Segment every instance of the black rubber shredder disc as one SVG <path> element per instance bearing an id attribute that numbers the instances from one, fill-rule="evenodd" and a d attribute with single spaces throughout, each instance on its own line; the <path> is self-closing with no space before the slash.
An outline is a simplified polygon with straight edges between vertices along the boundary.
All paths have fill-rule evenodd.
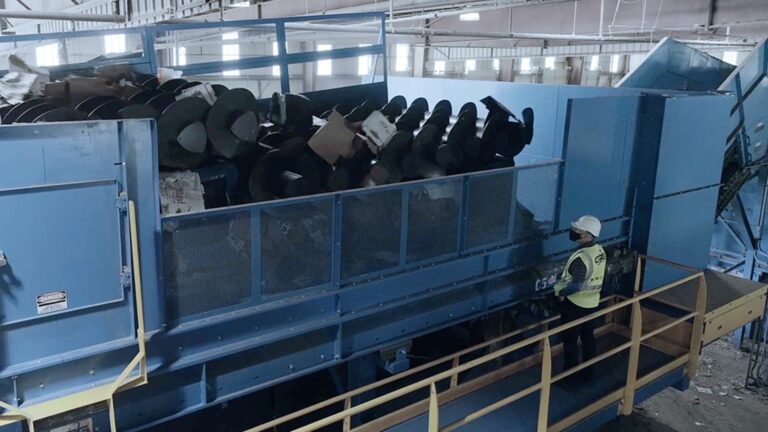
<path id="1" fill-rule="evenodd" d="M 173 93 L 177 92 L 177 89 L 189 83 L 186 79 L 177 78 L 176 79 L 172 79 L 160 84 L 157 88 L 162 91 Z"/>
<path id="2" fill-rule="evenodd" d="M 31 107 L 23 113 L 16 119 L 14 123 L 31 123 L 37 118 L 43 114 L 59 107 L 51 103 L 41 103 L 43 104 L 38 104 Z"/>
<path id="3" fill-rule="evenodd" d="M 158 95 L 164 93 L 160 91 L 155 89 L 146 89 L 148 90 L 143 90 L 131 96 L 128 100 L 134 103 L 145 104 L 154 97 Z"/>
<path id="4" fill-rule="evenodd" d="M 208 114 L 206 122 L 206 129 L 214 151 L 221 156 L 230 159 L 246 152 L 248 148 L 256 145 L 259 133 L 258 105 L 254 95 L 247 89 L 238 88 L 227 91 L 218 97 Z"/>
<path id="5" fill-rule="evenodd" d="M 84 112 L 78 111 L 68 107 L 61 107 L 49 111 L 41 115 L 34 120 L 34 122 L 58 122 L 79 121 L 84 120 L 88 117 Z"/>
<path id="6" fill-rule="evenodd" d="M 95 108 L 89 115 L 88 118 L 91 119 L 96 120 L 100 119 L 104 120 L 117 119 L 119 118 L 118 111 L 128 105 L 130 102 L 118 99 L 116 99 L 104 103 Z"/>
<path id="7" fill-rule="evenodd" d="M 116 99 L 116 96 L 102 95 L 97 96 L 92 96 L 87 98 L 78 104 L 75 109 L 84 113 L 89 114 L 95 109 L 99 106 L 105 103 Z"/>
<path id="8" fill-rule="evenodd" d="M 160 112 L 150 106 L 141 104 L 133 103 L 123 108 L 118 111 L 119 118 L 126 119 L 158 118 L 160 114 Z"/>
<path id="9" fill-rule="evenodd" d="M 161 165 L 171 168 L 184 169 L 194 168 L 206 159 L 207 137 L 204 122 L 206 115 L 211 107 L 205 100 L 198 98 L 186 98 L 175 102 L 165 109 L 158 120 L 158 136 L 159 158 Z"/>
<path id="10" fill-rule="evenodd" d="M 33 98 L 16 105 L 6 113 L 2 120 L 2 124 L 11 124 L 15 122 L 18 118 L 20 116 L 29 109 L 37 105 L 42 104 L 47 102 L 49 100 L 46 98 Z"/>

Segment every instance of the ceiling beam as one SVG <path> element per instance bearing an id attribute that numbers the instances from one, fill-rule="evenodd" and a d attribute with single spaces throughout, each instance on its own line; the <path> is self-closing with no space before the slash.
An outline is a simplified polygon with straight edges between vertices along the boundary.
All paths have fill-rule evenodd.
<path id="1" fill-rule="evenodd" d="M 121 15 L 89 14 L 70 12 L 49 12 L 25 10 L 27 11 L 16 10 L 0 9 L 0 17 L 7 18 L 14 18 L 36 20 L 78 21 L 98 22 L 121 23 L 125 23 L 125 16 Z"/>

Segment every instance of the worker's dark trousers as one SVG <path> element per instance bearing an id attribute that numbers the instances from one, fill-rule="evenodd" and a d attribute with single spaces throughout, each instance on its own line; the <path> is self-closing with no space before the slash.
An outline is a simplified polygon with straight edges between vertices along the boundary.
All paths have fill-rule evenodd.
<path id="1" fill-rule="evenodd" d="M 564 347 L 564 370 L 570 369 L 579 365 L 579 349 L 578 340 L 581 339 L 582 355 L 582 361 L 586 361 L 596 356 L 596 343 L 594 333 L 595 320 L 594 319 L 587 322 L 562 332 L 561 335 Z M 561 322 L 565 324 L 580 319 L 595 312 L 598 309 L 588 309 L 580 307 L 566 299 L 560 303 Z M 592 367 L 588 367 L 581 372 L 578 376 L 583 380 L 589 380 L 592 376 Z"/>

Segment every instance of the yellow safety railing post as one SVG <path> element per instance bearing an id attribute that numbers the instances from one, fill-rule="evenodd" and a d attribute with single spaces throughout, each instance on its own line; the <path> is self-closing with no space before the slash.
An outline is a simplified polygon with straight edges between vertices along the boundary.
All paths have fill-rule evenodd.
<path id="1" fill-rule="evenodd" d="M 687 366 L 687 374 L 688 378 L 693 378 L 697 374 L 700 354 L 702 348 L 702 344 L 707 297 L 707 289 L 705 276 L 702 273 L 698 281 L 696 304 L 696 311 L 697 315 L 694 319 L 690 347 L 689 360 Z"/>
<path id="2" fill-rule="evenodd" d="M 116 419 L 114 403 L 114 399 L 110 398 L 108 401 L 109 414 L 110 426 L 112 431 L 117 431 Z"/>
<path id="3" fill-rule="evenodd" d="M 642 313 L 639 301 L 632 304 L 631 329 L 631 344 L 628 363 L 626 383 L 624 389 L 623 401 L 621 405 L 621 415 L 629 415 L 633 412 L 635 390 L 642 333 Z"/>
<path id="4" fill-rule="evenodd" d="M 454 388 L 458 386 L 458 372 L 451 377 L 450 382 L 450 388 Z M 457 368 L 460 364 L 460 358 L 461 357 L 457 356 L 453 359 L 452 364 L 452 369 L 453 369 Z"/>
<path id="5" fill-rule="evenodd" d="M 637 259 L 636 270 L 635 280 L 634 287 L 634 292 L 636 293 L 640 291 L 640 286 L 643 270 L 642 263 L 643 265 L 643 257 L 639 255 Z"/>
<path id="6" fill-rule="evenodd" d="M 434 382 L 430 384 L 430 394 L 428 420 L 428 432 L 439 432 L 439 405 L 438 396 L 435 384 Z"/>
<path id="7" fill-rule="evenodd" d="M 550 327 L 548 321 L 541 326 L 542 330 L 540 330 L 544 333 L 545 333 L 550 330 Z M 538 348 L 540 351 L 544 351 L 545 340 L 543 340 L 539 342 Z"/>
<path id="8" fill-rule="evenodd" d="M 343 423 L 343 432 L 350 432 L 351 430 L 351 418 L 352 417 L 348 416 L 344 418 Z M 351 397 L 347 397 L 349 398 L 346 398 L 344 404 L 344 408 L 345 410 L 349 410 L 352 406 L 352 401 Z"/>
<path id="9" fill-rule="evenodd" d="M 548 427 L 548 421 L 549 403 L 551 383 L 552 373 L 552 359 L 551 344 L 548 336 L 543 339 L 541 378 L 541 383 L 539 409 L 537 427 L 537 432 L 546 432 Z"/>

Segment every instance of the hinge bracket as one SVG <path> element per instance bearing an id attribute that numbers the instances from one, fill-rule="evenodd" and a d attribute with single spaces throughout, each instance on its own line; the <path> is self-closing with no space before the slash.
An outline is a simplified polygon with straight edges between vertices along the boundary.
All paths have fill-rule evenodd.
<path id="1" fill-rule="evenodd" d="M 116 206 L 120 212 L 125 213 L 127 213 L 128 205 L 128 198 L 127 196 L 124 192 L 119 194 L 116 198 Z"/>
<path id="2" fill-rule="evenodd" d="M 130 288 L 132 284 L 132 273 L 128 266 L 124 266 L 121 271 L 120 274 L 120 281 L 123 287 L 126 288 Z"/>

